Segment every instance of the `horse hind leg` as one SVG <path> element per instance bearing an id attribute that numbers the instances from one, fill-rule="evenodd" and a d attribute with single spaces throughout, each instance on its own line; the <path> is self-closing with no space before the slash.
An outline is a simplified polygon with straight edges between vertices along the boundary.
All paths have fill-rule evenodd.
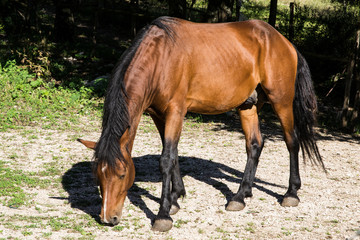
<path id="1" fill-rule="evenodd" d="M 280 121 L 282 127 L 287 148 L 289 152 L 290 158 L 290 167 L 289 186 L 287 191 L 282 200 L 281 205 L 285 207 L 290 206 L 297 206 L 300 201 L 297 192 L 301 186 L 301 181 L 299 171 L 299 156 L 298 158 L 300 148 L 298 139 L 295 132 L 294 123 L 293 104 L 285 104 L 293 101 L 288 100 L 284 101 L 273 101 L 270 99 L 272 105 Z"/>
<path id="2" fill-rule="evenodd" d="M 285 137 L 285 141 L 290 155 L 290 167 L 289 186 L 287 191 L 282 201 L 281 205 L 285 207 L 288 206 L 297 206 L 300 201 L 297 192 L 301 186 L 301 180 L 299 170 L 299 148 L 300 150 L 299 142 L 294 129 L 294 123 L 293 110 L 291 106 L 291 110 L 289 109 L 285 110 L 288 114 L 281 114 L 280 121 L 282 125 Z"/>
<path id="3" fill-rule="evenodd" d="M 257 105 L 253 105 L 249 106 L 248 104 L 240 106 L 238 110 L 241 120 L 242 128 L 245 135 L 246 143 L 247 161 L 242 181 L 238 190 L 238 191 L 228 204 L 225 210 L 232 211 L 240 211 L 245 207 L 245 203 L 244 199 L 247 197 L 252 197 L 252 187 L 259 160 L 260 155 L 264 144 L 263 139 L 261 135 L 259 124 L 258 116 L 257 112 L 259 107 L 262 106 L 262 102 Z"/>

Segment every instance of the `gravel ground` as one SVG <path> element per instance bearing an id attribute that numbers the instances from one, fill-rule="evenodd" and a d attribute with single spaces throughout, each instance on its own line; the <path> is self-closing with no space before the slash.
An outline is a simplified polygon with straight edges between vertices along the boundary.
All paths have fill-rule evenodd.
<path id="1" fill-rule="evenodd" d="M 10 130 L 3 133 L 0 142 L 0 159 L 6 162 L 8 167 L 34 173 L 39 172 L 54 166 L 58 172 L 49 177 L 53 182 L 49 187 L 25 189 L 32 198 L 29 204 L 15 209 L 0 205 L 0 237 L 10 237 L 24 239 L 116 239 L 309 239 L 360 239 L 356 233 L 360 228 L 360 140 L 347 135 L 322 131 L 319 135 L 318 143 L 328 174 L 324 173 L 319 167 L 308 165 L 301 162 L 300 167 L 302 186 L 299 195 L 301 201 L 298 207 L 282 208 L 279 203 L 287 188 L 289 173 L 288 153 L 277 124 L 262 124 L 263 133 L 266 138 L 258 169 L 252 198 L 246 200 L 247 207 L 241 212 L 225 212 L 225 204 L 238 189 L 246 163 L 245 142 L 238 121 L 226 120 L 225 114 L 222 118 L 204 118 L 200 124 L 194 120 L 186 120 L 179 147 L 180 164 L 187 194 L 185 198 L 179 201 L 181 209 L 173 218 L 174 226 L 168 233 L 151 232 L 151 221 L 158 211 L 161 186 L 158 162 L 162 142 L 148 116 L 142 119 L 134 145 L 133 156 L 137 173 L 135 183 L 128 195 L 123 212 L 123 219 L 117 227 L 103 226 L 97 223 L 101 199 L 91 173 L 92 152 L 74 140 L 79 137 L 90 140 L 97 140 L 100 134 L 99 123 L 86 127 L 87 131 L 71 130 L 46 130 L 29 127 L 23 130 Z M 66 219 L 66 224 L 58 228 L 52 226 L 52 219 Z M 26 228 L 35 219 L 40 219 L 33 228 Z M 81 226 L 81 231 L 71 225 Z"/>

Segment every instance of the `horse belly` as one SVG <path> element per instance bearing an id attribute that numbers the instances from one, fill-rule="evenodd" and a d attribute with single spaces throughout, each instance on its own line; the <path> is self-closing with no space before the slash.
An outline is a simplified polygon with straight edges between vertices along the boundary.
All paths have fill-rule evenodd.
<path id="1" fill-rule="evenodd" d="M 200 84 L 200 86 L 192 86 L 189 90 L 187 98 L 187 107 L 189 112 L 192 112 L 204 114 L 218 114 L 226 112 L 231 110 L 241 105 L 251 94 L 255 90 L 257 83 L 251 79 L 244 81 L 233 81 L 229 80 L 221 79 L 221 81 L 212 82 L 207 81 L 206 84 Z"/>

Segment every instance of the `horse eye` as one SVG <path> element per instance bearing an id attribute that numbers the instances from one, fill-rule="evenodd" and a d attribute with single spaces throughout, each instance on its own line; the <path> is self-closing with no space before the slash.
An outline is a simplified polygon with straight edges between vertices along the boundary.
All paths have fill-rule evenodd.
<path id="1" fill-rule="evenodd" d="M 119 177 L 120 179 L 124 179 L 125 177 L 125 173 L 124 175 L 120 175 Z"/>

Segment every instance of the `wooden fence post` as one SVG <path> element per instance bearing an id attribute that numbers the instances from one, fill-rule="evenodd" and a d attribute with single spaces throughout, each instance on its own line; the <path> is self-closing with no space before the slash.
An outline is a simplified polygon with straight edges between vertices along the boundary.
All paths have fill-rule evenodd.
<path id="1" fill-rule="evenodd" d="M 356 122 L 359 118 L 360 104 L 360 48 L 360 27 L 356 34 L 356 42 L 354 50 L 347 71 L 345 87 L 344 99 L 343 106 L 341 114 L 341 123 L 342 127 L 351 128 L 352 132 L 356 126 Z M 354 94 L 353 88 L 355 90 Z"/>
<path id="2" fill-rule="evenodd" d="M 351 122 L 352 131 L 356 131 L 355 127 L 360 128 L 360 27 L 357 32 L 356 41 L 356 53 L 355 68 L 353 76 L 354 76 L 354 86 L 355 90 L 353 107 L 353 111 L 352 115 Z M 359 130 L 360 130 L 360 129 L 356 129 Z"/>
<path id="3" fill-rule="evenodd" d="M 290 10 L 289 27 L 289 38 L 290 42 L 292 42 L 294 37 L 294 2 L 290 2 Z"/>
<path id="4" fill-rule="evenodd" d="M 240 12 L 241 4 L 241 0 L 236 0 L 236 21 L 239 21 L 240 17 Z"/>
<path id="5" fill-rule="evenodd" d="M 277 7 L 277 0 L 271 0 L 270 5 L 269 23 L 271 25 L 272 25 L 274 28 L 276 23 Z"/>

